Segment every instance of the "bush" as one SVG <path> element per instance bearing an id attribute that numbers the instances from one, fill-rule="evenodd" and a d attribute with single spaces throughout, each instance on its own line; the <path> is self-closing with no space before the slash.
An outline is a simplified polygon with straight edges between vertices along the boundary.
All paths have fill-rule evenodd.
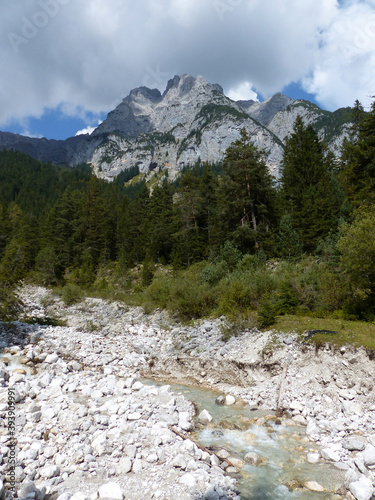
<path id="1" fill-rule="evenodd" d="M 167 309 L 168 307 L 170 297 L 171 285 L 174 279 L 167 275 L 163 272 L 158 270 L 155 274 L 153 281 L 149 287 L 144 291 L 143 298 L 145 305 L 147 302 L 149 310 L 152 306 L 152 304 L 163 309 Z"/>
<path id="2" fill-rule="evenodd" d="M 22 308 L 22 302 L 19 298 L 14 292 L 13 288 L 5 284 L 0 283 L 0 321 L 9 321 L 17 319 L 18 315 Z"/>
<path id="3" fill-rule="evenodd" d="M 224 261 L 214 263 L 210 263 L 202 270 L 201 275 L 201 280 L 208 283 L 212 286 L 215 285 L 223 278 L 227 275 L 229 271 L 228 264 Z"/>
<path id="4" fill-rule="evenodd" d="M 81 301 L 83 297 L 82 291 L 81 289 L 77 284 L 73 283 L 67 283 L 62 289 L 61 293 L 61 297 L 65 304 L 68 306 L 72 305 Z"/>
<path id="5" fill-rule="evenodd" d="M 222 248 L 220 250 L 220 257 L 222 261 L 226 262 L 230 270 L 233 270 L 236 266 L 241 260 L 242 258 L 242 254 L 240 250 L 231 242 L 230 241 L 226 241 Z"/>
<path id="6" fill-rule="evenodd" d="M 263 297 L 273 291 L 276 285 L 274 277 L 269 270 L 259 268 L 242 272 L 237 270 L 222 280 L 218 285 L 219 307 L 220 314 L 232 315 L 239 311 L 255 309 L 259 306 L 262 301 Z"/>
<path id="7" fill-rule="evenodd" d="M 258 313 L 259 320 L 261 328 L 267 328 L 275 324 L 277 317 L 277 309 L 273 300 L 269 297 L 266 297 L 259 308 Z"/>

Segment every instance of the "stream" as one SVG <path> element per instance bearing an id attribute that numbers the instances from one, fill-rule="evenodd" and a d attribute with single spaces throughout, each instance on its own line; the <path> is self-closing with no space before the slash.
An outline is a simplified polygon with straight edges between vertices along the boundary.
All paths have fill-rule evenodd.
<path id="1" fill-rule="evenodd" d="M 212 423 L 203 426 L 197 422 L 194 437 L 201 445 L 216 450 L 225 449 L 234 457 L 243 460 L 245 455 L 250 452 L 256 453 L 262 460 L 261 465 L 254 466 L 245 464 L 240 473 L 236 475 L 237 483 L 242 499 L 247 500 L 329 500 L 338 497 L 333 493 L 343 482 L 342 472 L 326 463 L 311 464 L 307 462 L 307 453 L 319 450 L 305 436 L 305 427 L 298 425 L 288 425 L 285 419 L 277 419 L 273 411 L 252 411 L 249 406 L 239 403 L 229 406 L 216 404 L 215 400 L 221 394 L 211 390 L 175 384 L 170 384 L 172 391 L 185 397 L 194 403 L 197 410 L 196 417 L 205 408 L 213 418 Z M 308 481 L 315 481 L 325 488 L 326 492 L 313 492 L 301 486 Z M 166 385 L 158 381 L 141 379 L 144 384 Z"/>
<path id="2" fill-rule="evenodd" d="M 316 446 L 307 439 L 304 426 L 292 425 L 290 420 L 276 418 L 275 413 L 271 411 L 254 411 L 247 405 L 237 401 L 233 406 L 215 404 L 215 399 L 222 394 L 212 390 L 177 384 L 169 384 L 172 391 L 176 394 L 180 394 L 192 401 L 196 408 L 196 428 L 193 436 L 196 441 L 216 453 L 223 449 L 229 452 L 229 456 L 244 461 L 245 454 L 252 452 L 260 457 L 261 463 L 257 466 L 244 463 L 239 473 L 235 474 L 238 489 L 243 500 L 330 500 L 338 497 L 333 493 L 343 482 L 343 472 L 326 463 L 311 464 L 307 462 L 307 452 L 319 452 Z M 5 357 L 8 369 L 12 371 L 16 368 L 26 369 L 27 376 L 29 373 L 28 367 L 20 365 L 18 356 L 0 354 L 0 358 Z M 325 492 L 314 492 L 302 487 L 307 481 L 315 481 L 325 488 Z M 211 414 L 212 421 L 204 426 L 197 421 L 197 416 L 205 409 Z M 161 386 L 167 384 L 150 379 L 140 379 L 143 384 Z"/>

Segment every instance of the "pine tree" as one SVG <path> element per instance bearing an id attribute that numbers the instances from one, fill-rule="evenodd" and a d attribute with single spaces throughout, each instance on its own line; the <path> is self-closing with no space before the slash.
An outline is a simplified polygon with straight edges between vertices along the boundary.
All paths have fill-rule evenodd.
<path id="1" fill-rule="evenodd" d="M 281 257 L 288 257 L 288 258 L 300 256 L 302 252 L 302 247 L 297 233 L 294 229 L 292 225 L 292 220 L 290 214 L 285 214 L 281 219 L 277 236 L 278 246 L 278 250 Z"/>
<path id="2" fill-rule="evenodd" d="M 173 210 L 173 193 L 171 185 L 166 182 L 159 186 L 155 187 L 147 207 L 148 231 L 148 248 L 151 259 L 158 262 L 166 263 L 169 261 L 172 250 L 172 236 L 174 231 Z"/>
<path id="3" fill-rule="evenodd" d="M 346 141 L 343 148 L 342 156 L 343 166 L 341 178 L 345 191 L 350 201 L 354 207 L 375 203 L 375 101 L 373 101 L 370 112 L 365 114 L 361 105 L 357 102 L 355 106 L 353 114 L 354 124 L 350 140 Z"/>
<path id="4" fill-rule="evenodd" d="M 175 211 L 175 220 L 177 229 L 174 235 L 174 264 L 187 266 L 202 259 L 204 254 L 204 238 L 199 223 L 199 218 L 202 207 L 202 198 L 199 191 L 199 178 L 196 172 L 188 170 L 183 175 L 181 179 L 181 186 L 176 196 Z"/>
<path id="5" fill-rule="evenodd" d="M 327 235 L 330 229 L 337 226 L 338 216 L 343 198 L 338 182 L 333 173 L 334 169 L 332 155 L 325 155 L 325 149 L 312 126 L 305 126 L 301 117 L 298 117 L 295 123 L 293 132 L 287 141 L 282 162 L 281 191 L 282 207 L 284 211 L 290 213 L 292 225 L 297 232 L 304 250 L 311 251 L 315 249 L 319 240 Z"/>
<path id="6" fill-rule="evenodd" d="M 241 251 L 246 252 L 252 247 L 258 248 L 264 234 L 268 231 L 274 217 L 274 208 L 275 192 L 273 186 L 273 180 L 257 148 L 252 142 L 247 132 L 243 128 L 240 139 L 236 141 L 227 149 L 223 163 L 224 174 L 221 185 L 221 197 L 220 201 L 221 209 L 221 218 L 224 226 L 228 232 L 222 236 L 224 241 L 229 238 L 234 239 Z"/>

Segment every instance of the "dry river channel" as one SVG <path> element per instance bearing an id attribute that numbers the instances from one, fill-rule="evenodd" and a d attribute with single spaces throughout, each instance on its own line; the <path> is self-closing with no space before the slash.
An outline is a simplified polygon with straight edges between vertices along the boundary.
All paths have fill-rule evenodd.
<path id="1" fill-rule="evenodd" d="M 272 499 L 346 499 L 371 500 L 375 491 L 375 362 L 366 350 L 347 347 L 335 349 L 331 346 L 316 348 L 295 333 L 246 331 L 226 342 L 222 341 L 221 328 L 226 318 L 200 321 L 188 326 L 179 324 L 162 311 L 146 315 L 141 308 L 130 308 L 121 303 L 89 298 L 69 308 L 45 288 L 25 287 L 20 291 L 26 315 L 40 320 L 34 324 L 20 322 L 0 325 L 0 497 L 9 500 L 13 498 L 46 500 L 143 499 L 179 500 Z M 10 435 L 10 394 L 15 401 L 15 436 Z M 63 320 L 66 326 L 42 325 L 47 317 Z"/>

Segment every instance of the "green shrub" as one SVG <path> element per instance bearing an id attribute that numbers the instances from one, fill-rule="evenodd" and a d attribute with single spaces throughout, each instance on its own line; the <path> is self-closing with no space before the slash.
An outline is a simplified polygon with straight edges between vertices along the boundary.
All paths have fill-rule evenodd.
<path id="1" fill-rule="evenodd" d="M 241 260 L 242 258 L 242 254 L 240 250 L 231 242 L 230 241 L 226 241 L 222 248 L 220 250 L 220 257 L 222 261 L 226 262 L 230 270 L 233 270 L 236 266 Z"/>
<path id="2" fill-rule="evenodd" d="M 258 315 L 261 328 L 267 328 L 271 326 L 276 323 L 277 317 L 277 309 L 275 306 L 275 302 L 270 297 L 266 297 L 263 301 L 258 310 Z"/>
<path id="3" fill-rule="evenodd" d="M 68 306 L 72 305 L 81 301 L 83 297 L 82 291 L 81 289 L 77 284 L 73 283 L 67 283 L 62 289 L 61 293 L 61 297 L 65 304 Z"/>
<path id="4" fill-rule="evenodd" d="M 237 270 L 220 282 L 218 286 L 219 306 L 219 310 L 221 314 L 232 314 L 236 311 L 240 311 L 256 309 L 262 301 L 263 297 L 273 291 L 276 285 L 275 280 L 271 272 L 265 269 L 258 268 L 244 272 Z"/>
<path id="5" fill-rule="evenodd" d="M 175 279 L 172 284 L 169 304 L 169 308 L 176 313 L 183 319 L 195 319 L 210 315 L 216 304 L 216 295 L 214 289 L 207 283 L 191 282 L 182 276 Z"/>
<path id="6" fill-rule="evenodd" d="M 169 304 L 171 287 L 172 282 L 173 278 L 160 271 L 156 271 L 154 278 L 151 284 L 145 291 L 143 295 L 144 304 L 148 303 L 148 308 L 151 308 L 151 304 L 152 304 L 163 309 L 167 309 Z"/>
<path id="7" fill-rule="evenodd" d="M 212 286 L 217 284 L 221 279 L 227 275 L 229 270 L 228 265 L 225 261 L 219 261 L 221 262 L 210 263 L 202 270 L 201 275 L 201 280 L 208 283 Z"/>

